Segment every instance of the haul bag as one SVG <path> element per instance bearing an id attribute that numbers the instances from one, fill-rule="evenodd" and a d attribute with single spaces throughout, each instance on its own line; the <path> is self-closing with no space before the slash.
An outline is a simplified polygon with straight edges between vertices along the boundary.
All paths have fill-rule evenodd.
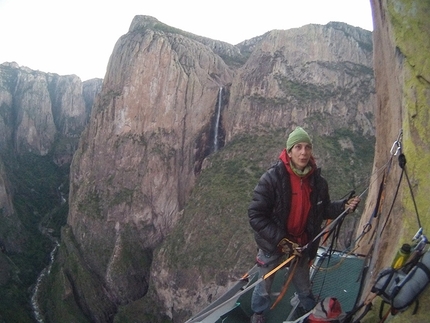
<path id="1" fill-rule="evenodd" d="M 393 297 L 391 303 L 392 308 L 399 311 L 403 311 L 407 309 L 419 296 L 424 290 L 430 281 L 430 251 L 427 251 L 422 258 L 409 272 L 395 287 L 393 291 Z"/>
<path id="2" fill-rule="evenodd" d="M 401 312 L 406 310 L 409 306 L 415 302 L 430 282 L 430 251 L 427 251 L 420 260 L 407 274 L 400 270 L 396 270 L 392 268 L 386 268 L 380 272 L 374 285 L 371 291 L 381 297 L 386 303 L 390 304 L 392 308 L 392 312 L 400 311 Z"/>
<path id="3" fill-rule="evenodd" d="M 403 280 L 403 278 L 407 275 L 402 272 L 391 267 L 382 270 L 379 274 L 374 285 L 370 291 L 378 295 L 387 303 L 391 303 L 392 298 L 394 294 L 395 287 Z"/>

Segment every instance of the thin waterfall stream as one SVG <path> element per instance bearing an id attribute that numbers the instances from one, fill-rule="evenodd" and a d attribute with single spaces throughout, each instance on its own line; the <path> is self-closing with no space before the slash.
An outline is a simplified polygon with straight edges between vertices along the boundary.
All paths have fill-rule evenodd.
<path id="1" fill-rule="evenodd" d="M 44 319 L 41 311 L 39 305 L 39 299 L 38 301 L 40 287 L 42 283 L 44 278 L 50 274 L 50 273 L 57 249 L 58 249 L 59 245 L 58 241 L 54 238 L 52 239 L 55 239 L 55 245 L 53 250 L 51 251 L 50 256 L 50 261 L 49 265 L 42 270 L 37 279 L 35 287 L 33 291 L 33 294 L 31 298 L 31 304 L 33 311 L 34 316 L 37 322 L 40 323 L 44 323 Z"/>
<path id="2" fill-rule="evenodd" d="M 218 97 L 218 103 L 217 108 L 215 125 L 214 136 L 214 151 L 215 153 L 218 149 L 218 142 L 220 117 L 221 113 L 222 103 L 222 95 L 223 89 L 224 88 L 220 87 Z"/>
<path id="3" fill-rule="evenodd" d="M 53 263 L 55 259 L 56 252 L 60 244 L 57 238 L 51 235 L 51 230 L 48 228 L 42 225 L 43 219 L 39 225 L 39 231 L 48 238 L 52 241 L 54 246 L 50 253 L 50 260 L 48 265 L 42 270 L 37 278 L 36 282 L 31 299 L 31 305 L 33 312 L 35 318 L 38 323 L 44 323 L 44 317 L 39 305 L 39 296 L 40 288 L 45 279 L 50 273 Z M 60 198 L 60 205 L 66 203 L 67 201 L 64 195 L 61 190 L 63 185 L 58 186 L 58 191 Z"/>

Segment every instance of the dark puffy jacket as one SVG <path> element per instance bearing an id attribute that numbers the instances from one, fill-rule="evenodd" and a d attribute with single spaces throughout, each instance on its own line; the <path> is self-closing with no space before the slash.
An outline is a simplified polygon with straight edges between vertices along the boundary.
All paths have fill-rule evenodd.
<path id="1" fill-rule="evenodd" d="M 253 197 L 248 209 L 249 222 L 255 234 L 255 239 L 259 248 L 265 252 L 271 254 L 277 253 L 277 245 L 282 238 L 287 237 L 286 226 L 288 216 L 290 212 L 291 202 L 291 187 L 289 179 L 289 174 L 286 169 L 284 163 L 280 160 L 267 171 L 263 174 L 254 190 Z M 306 229 L 307 235 L 310 242 L 320 233 L 322 223 L 324 219 L 333 219 L 340 215 L 344 210 L 345 200 L 331 201 L 329 195 L 328 185 L 325 179 L 321 176 L 319 167 L 311 174 L 310 183 L 312 190 L 310 199 L 311 203 Z M 308 249 L 311 259 L 315 256 L 318 246 L 317 242 Z"/>

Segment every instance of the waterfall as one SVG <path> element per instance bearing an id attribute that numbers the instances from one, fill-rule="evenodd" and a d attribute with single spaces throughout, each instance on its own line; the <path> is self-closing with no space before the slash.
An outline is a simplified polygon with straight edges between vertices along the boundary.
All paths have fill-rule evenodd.
<path id="1" fill-rule="evenodd" d="M 220 118 L 222 103 L 222 93 L 223 89 L 224 88 L 220 87 L 218 97 L 218 103 L 217 107 L 215 124 L 214 137 L 214 151 L 215 153 L 218 149 L 218 138 L 219 128 Z"/>
<path id="2" fill-rule="evenodd" d="M 49 275 L 55 258 L 55 254 L 59 246 L 59 244 L 55 239 L 55 245 L 53 250 L 51 251 L 50 256 L 50 262 L 48 266 L 42 270 L 37 279 L 35 287 L 33 291 L 33 294 L 31 298 L 31 304 L 35 318 L 38 323 L 44 323 L 44 319 L 40 309 L 39 306 L 38 295 L 39 297 L 39 289 L 43 281 L 44 277 L 48 276 Z"/>
<path id="3" fill-rule="evenodd" d="M 50 261 L 47 267 L 42 270 L 37 278 L 31 299 L 31 305 L 35 319 L 36 319 L 37 323 L 44 323 L 44 317 L 39 305 L 39 296 L 40 288 L 43 283 L 45 278 L 50 274 L 55 258 L 56 252 L 60 245 L 58 239 L 51 235 L 51 231 L 48 227 L 44 227 L 41 220 L 38 226 L 39 231 L 53 242 L 53 248 L 50 254 Z M 64 193 L 60 190 L 64 187 L 62 183 L 57 189 L 60 199 L 60 206 L 67 202 Z"/>

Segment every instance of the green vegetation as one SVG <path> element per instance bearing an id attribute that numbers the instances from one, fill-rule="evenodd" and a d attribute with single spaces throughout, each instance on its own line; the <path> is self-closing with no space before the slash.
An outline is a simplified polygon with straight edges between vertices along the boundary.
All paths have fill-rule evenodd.
<path id="1" fill-rule="evenodd" d="M 152 28 L 155 30 L 161 31 L 165 33 L 169 33 L 181 35 L 188 38 L 192 39 L 198 42 L 202 42 L 203 37 L 199 36 L 165 24 L 159 22 L 155 22 Z M 216 48 L 214 50 L 228 66 L 238 67 L 243 66 L 251 53 L 247 53 L 244 55 L 231 56 L 220 53 L 217 53 Z"/>
<path id="2" fill-rule="evenodd" d="M 280 75 L 275 75 L 275 78 L 278 82 L 279 86 L 287 96 L 291 96 L 300 102 L 309 102 L 318 100 L 323 101 L 335 95 L 335 90 L 332 85 L 318 85 L 310 83 L 298 82 L 287 78 Z"/>
<path id="3" fill-rule="evenodd" d="M 114 323 L 125 323 L 148 322 L 171 323 L 172 321 L 168 317 L 161 314 L 164 310 L 163 308 L 160 308 L 158 304 L 150 297 L 146 297 L 122 306 L 119 306 L 118 312 L 115 316 Z"/>
<path id="4" fill-rule="evenodd" d="M 280 131 L 258 135 L 247 135 L 239 136 L 220 151 L 209 158 L 209 166 L 201 172 L 189 202 L 185 209 L 183 218 L 168 238 L 165 248 L 168 253 L 167 257 L 174 268 L 213 267 L 215 271 L 234 267 L 238 259 L 238 251 L 243 247 L 247 250 L 250 242 L 250 232 L 247 222 L 247 206 L 250 201 L 252 191 L 262 173 L 270 164 L 270 157 L 276 158 L 279 151 L 273 153 L 283 145 L 284 139 Z M 231 248 L 227 247 L 231 243 Z M 205 277 L 209 279 L 213 277 Z"/>
<path id="5" fill-rule="evenodd" d="M 283 108 L 288 103 L 288 99 L 284 97 L 265 97 L 257 94 L 253 94 L 253 95 L 249 97 L 249 99 L 259 106 L 265 109 L 271 107 L 271 108 L 275 107 L 279 107 Z"/>
<path id="6" fill-rule="evenodd" d="M 352 34 L 348 32 L 348 27 L 346 26 L 342 23 L 335 22 L 331 22 L 326 25 L 330 27 L 341 31 L 348 37 L 350 37 L 354 39 L 358 44 L 361 48 L 369 52 L 373 52 L 373 42 L 371 37 L 371 33 L 369 30 L 369 37 L 367 42 L 364 42 L 359 39 L 358 39 Z"/>
<path id="7" fill-rule="evenodd" d="M 23 252 L 11 252 L 4 254 L 10 264 L 10 274 L 12 278 L 0 286 L 0 307 L 1 319 L 9 323 L 20 323 L 33 322 L 29 300 L 32 292 L 31 286 L 35 283 L 38 275 L 48 264 L 49 259 L 47 256 L 53 247 L 53 242 L 39 231 L 39 224 L 50 230 L 52 237 L 60 238 L 60 228 L 65 224 L 68 210 L 67 203 L 62 204 L 58 189 L 62 185 L 64 195 L 68 195 L 68 169 L 59 167 L 52 162 L 52 156 L 36 156 L 31 153 L 17 158 L 10 155 L 2 155 L 8 177 L 15 192 L 13 200 L 15 212 L 23 227 L 17 227 L 16 224 L 8 223 L 6 219 L 1 218 L 0 229 L 3 236 L 8 236 L 16 241 L 17 247 Z"/>
<path id="8" fill-rule="evenodd" d="M 62 271 L 59 263 L 55 262 L 51 270 L 51 273 L 47 280 L 50 281 L 52 277 L 59 277 L 54 284 L 44 284 L 41 289 L 39 297 L 41 308 L 43 308 L 45 317 L 48 322 L 72 322 L 89 323 L 89 321 L 82 313 L 80 309 L 70 294 L 72 286 L 70 285 L 64 272 Z M 60 302 L 53 302 L 49 295 L 60 295 L 63 297 Z M 45 287 L 49 286 L 49 290 Z"/>
<path id="9" fill-rule="evenodd" d="M 430 63 L 428 56 L 430 45 L 428 41 L 430 27 L 427 16 L 430 9 L 430 3 L 425 1 L 421 2 L 416 2 L 408 0 L 399 1 L 403 10 L 399 10 L 395 4 L 389 4 L 388 9 L 389 16 L 392 24 L 396 42 L 396 54 L 404 59 L 402 72 L 407 76 L 400 85 L 402 89 L 402 107 L 408 117 L 404 117 L 402 121 L 404 153 L 407 161 L 406 168 L 408 173 L 413 172 L 413 177 L 411 181 L 413 188 L 414 200 L 406 185 L 400 189 L 400 194 L 404 208 L 404 215 L 401 221 L 403 232 L 398 243 L 400 244 L 402 238 L 407 239 L 415 233 L 417 229 L 415 206 L 417 207 L 422 227 L 427 229 L 430 224 L 428 213 L 430 209 L 428 177 L 427 169 L 430 162 L 429 144 L 430 96 L 429 76 L 430 72 Z M 416 322 L 427 319 L 427 314 L 424 310 L 418 312 L 419 317 L 415 318 Z M 428 293 L 422 300 L 422 304 L 429 301 L 430 297 Z M 417 13 L 411 16 L 410 12 Z M 406 20 L 407 25 L 403 24 Z"/>
<path id="10" fill-rule="evenodd" d="M 96 286 L 98 285 L 97 280 L 91 273 L 86 270 L 87 267 L 81 258 L 69 226 L 62 229 L 62 242 L 57 255 L 57 259 L 54 264 L 48 277 L 47 283 L 43 284 L 40 293 L 41 306 L 44 310 L 44 314 L 48 322 L 80 322 L 85 323 L 89 321 L 83 314 L 75 300 L 73 290 L 77 287 L 73 285 L 78 283 L 80 296 L 89 298 L 97 292 Z M 94 288 L 91 294 L 86 292 Z M 71 279 L 71 272 L 76 280 Z M 56 294 L 55 298 L 49 297 Z M 90 302 L 90 298 L 86 301 Z"/>
<path id="11" fill-rule="evenodd" d="M 313 142 L 316 149 L 316 154 L 317 163 L 321 166 L 323 175 L 328 181 L 332 198 L 336 199 L 342 197 L 353 189 L 359 194 L 368 186 L 372 168 L 374 153 L 375 138 L 370 136 L 362 136 L 348 129 L 337 129 L 332 136 L 319 137 L 314 135 Z M 348 143 L 343 147 L 341 142 Z"/>
<path id="12" fill-rule="evenodd" d="M 206 269 L 198 272 L 207 272 L 206 280 L 212 279 L 211 274 L 237 267 L 239 261 L 243 261 L 243 254 L 249 254 L 249 263 L 243 265 L 247 267 L 251 264 L 255 246 L 247 217 L 247 208 L 251 198 L 252 191 L 262 173 L 277 159 L 285 144 L 287 129 L 279 130 L 252 135 L 244 135 L 237 137 L 217 153 L 209 157 L 208 167 L 201 172 L 189 202 L 185 208 L 183 218 L 175 228 L 163 247 L 166 252 L 172 268 L 187 270 L 197 267 Z M 345 128 L 336 132 L 330 137 L 313 136 L 314 144 L 314 152 L 323 165 L 323 174 L 329 182 L 332 199 L 341 198 L 352 189 L 360 190 L 359 185 L 367 185 L 366 178 L 370 175 L 373 158 L 374 137 L 364 138 Z M 341 141 L 353 142 L 353 146 L 349 148 L 342 147 Z"/>
<path id="13" fill-rule="evenodd" d="M 6 91 L 12 92 L 16 85 L 17 79 L 18 70 L 16 68 L 4 65 L 0 65 L 0 89 L 2 88 L 8 90 Z M 0 107 L 0 116 L 5 117 L 2 113 L 2 107 Z M 5 118 L 2 120 L 6 120 L 9 118 Z"/>
<path id="14" fill-rule="evenodd" d="M 243 54 L 242 52 L 242 55 L 238 56 L 234 56 L 224 55 L 220 54 L 221 59 L 223 60 L 225 64 L 231 67 L 236 67 L 236 68 L 241 66 L 244 65 L 249 57 L 249 54 L 247 53 Z"/>
<path id="15" fill-rule="evenodd" d="M 123 203 L 127 203 L 131 204 L 133 197 L 134 190 L 124 188 L 120 191 L 115 193 L 115 194 L 111 199 L 109 203 L 109 207 L 110 206 L 118 205 Z"/>
<path id="16" fill-rule="evenodd" d="M 186 36 L 190 34 L 189 33 L 177 28 L 167 25 L 163 23 L 158 22 L 154 24 L 154 29 L 168 33 L 174 33 Z"/>
<path id="17" fill-rule="evenodd" d="M 85 199 L 81 200 L 78 205 L 78 211 L 91 217 L 95 219 L 101 219 L 102 215 L 101 197 L 100 197 L 98 192 L 94 191 L 93 192 L 89 192 L 85 197 Z"/>

